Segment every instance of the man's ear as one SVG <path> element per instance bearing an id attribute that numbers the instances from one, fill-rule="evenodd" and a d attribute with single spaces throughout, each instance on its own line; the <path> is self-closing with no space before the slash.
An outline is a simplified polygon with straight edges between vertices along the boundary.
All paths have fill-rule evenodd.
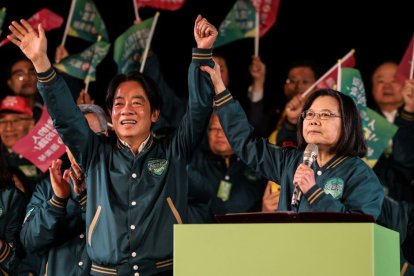
<path id="1" fill-rule="evenodd" d="M 152 123 L 156 123 L 158 119 L 160 112 L 160 111 L 161 110 L 157 109 L 153 111 L 152 110 L 151 119 Z"/>

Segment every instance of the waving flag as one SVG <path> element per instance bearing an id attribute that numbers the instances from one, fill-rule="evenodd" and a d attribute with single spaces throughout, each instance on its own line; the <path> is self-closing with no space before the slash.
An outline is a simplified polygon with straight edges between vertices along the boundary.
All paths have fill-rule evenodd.
<path id="1" fill-rule="evenodd" d="M 414 35 L 413 35 L 409 44 L 408 48 L 407 48 L 403 57 L 399 65 L 396 73 L 396 77 L 399 81 L 403 83 L 405 80 L 414 78 L 413 77 L 414 56 Z"/>
<path id="2" fill-rule="evenodd" d="M 50 10 L 46 8 L 44 8 L 39 11 L 33 15 L 27 20 L 32 27 L 36 29 L 40 23 L 46 32 L 54 29 L 60 28 L 63 22 L 63 18 Z M 0 46 L 2 46 L 10 41 L 6 38 L 0 44 Z"/>
<path id="3" fill-rule="evenodd" d="M 256 10 L 259 14 L 260 36 L 261 37 L 272 27 L 276 20 L 280 2 L 280 0 L 252 0 L 253 5 L 255 6 Z"/>
<path id="4" fill-rule="evenodd" d="M 2 33 L 2 25 L 3 25 L 6 14 L 6 9 L 4 8 L 3 7 L 0 11 L 0 36 Z"/>
<path id="5" fill-rule="evenodd" d="M 40 120 L 36 124 L 29 133 L 17 142 L 13 147 L 13 151 L 20 154 L 25 158 L 29 160 L 43 172 L 47 171 L 53 160 L 60 158 L 65 151 L 65 146 L 62 141 L 53 125 L 52 119 L 50 117 L 45 106 L 44 106 Z"/>
<path id="6" fill-rule="evenodd" d="M 134 70 L 138 70 L 140 65 L 140 61 L 143 54 L 150 31 L 152 25 L 154 20 L 154 16 L 141 22 L 140 24 L 136 24 L 127 29 L 127 30 L 116 39 L 114 47 L 114 55 L 113 57 L 118 66 L 118 73 L 127 73 Z"/>
<path id="7" fill-rule="evenodd" d="M 336 87 L 337 83 L 338 73 L 338 66 L 336 63 L 336 65 L 332 67 L 330 71 L 318 80 L 317 88 L 318 87 L 320 89 L 324 88 L 328 88 L 332 89 Z M 355 65 L 355 61 L 354 52 L 353 50 L 341 60 L 341 67 L 354 67 Z"/>
<path id="8" fill-rule="evenodd" d="M 185 0 L 135 0 L 138 8 L 143 7 L 149 7 L 162 10 L 177 10 L 181 8 L 185 2 Z"/>
<path id="9" fill-rule="evenodd" d="M 54 67 L 76 78 L 85 79 L 88 75 L 90 81 L 96 81 L 96 67 L 103 59 L 107 54 L 109 50 L 110 44 L 104 41 L 98 41 L 88 48 L 82 52 L 78 54 L 72 55 L 62 60 L 59 64 L 55 64 Z"/>
<path id="10" fill-rule="evenodd" d="M 104 41 L 109 41 L 109 39 L 104 22 L 103 21 L 100 14 L 92 0 L 71 0 L 76 1 L 74 6 L 73 13 L 69 15 L 70 22 L 68 22 L 69 26 L 68 35 L 75 37 L 78 37 L 85 40 L 93 42 L 97 41 L 97 37 L 101 36 Z"/>
<path id="11" fill-rule="evenodd" d="M 390 123 L 381 115 L 367 107 L 366 100 L 366 95 L 364 86 L 360 72 L 356 69 L 350 68 L 342 68 L 342 75 L 340 92 L 341 91 L 352 98 L 358 107 L 360 113 L 364 135 L 368 150 L 366 155 L 363 159 L 371 168 L 374 167 L 382 153 L 387 149 L 389 142 L 393 137 L 398 129 L 396 125 Z"/>
<path id="12" fill-rule="evenodd" d="M 238 0 L 234 5 L 224 20 L 219 27 L 218 36 L 214 46 L 218 47 L 243 38 L 251 38 L 255 37 L 256 29 L 255 17 L 256 13 L 255 8 L 250 0 Z"/>

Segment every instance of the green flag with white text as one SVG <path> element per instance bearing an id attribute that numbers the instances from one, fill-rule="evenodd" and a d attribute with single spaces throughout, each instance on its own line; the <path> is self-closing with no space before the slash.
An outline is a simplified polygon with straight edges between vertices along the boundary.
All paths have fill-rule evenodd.
<path id="1" fill-rule="evenodd" d="M 342 76 L 341 81 L 341 92 L 351 97 L 358 107 L 360 113 L 364 135 L 368 150 L 366 155 L 363 159 L 371 168 L 374 167 L 382 153 L 387 150 L 388 145 L 398 129 L 396 125 L 390 123 L 381 115 L 367 107 L 365 90 L 361 75 L 358 69 L 350 68 L 342 68 L 341 71 Z"/>
<path id="2" fill-rule="evenodd" d="M 70 25 L 68 35 L 75 37 L 78 37 L 85 40 L 93 42 L 97 41 L 97 37 L 101 36 L 104 41 L 109 41 L 109 39 L 104 22 L 103 21 L 100 14 L 92 0 L 76 0 L 75 6 Z"/>
<path id="3" fill-rule="evenodd" d="M 152 17 L 141 22 L 140 24 L 136 24 L 127 29 L 127 30 L 116 39 L 114 46 L 114 55 L 113 57 L 118 66 L 118 73 L 127 73 L 139 69 L 141 57 L 145 48 L 146 44 L 154 18 Z"/>
<path id="4" fill-rule="evenodd" d="M 234 5 L 224 20 L 221 24 L 218 31 L 218 36 L 214 45 L 214 47 L 218 47 L 240 39 L 247 38 L 251 38 L 255 37 L 256 30 L 255 28 L 256 22 L 255 18 L 256 16 L 256 12 L 255 8 L 250 0 L 238 0 Z"/>
<path id="5" fill-rule="evenodd" d="M 62 60 L 59 64 L 55 64 L 54 67 L 61 71 L 65 72 L 69 75 L 84 80 L 88 75 L 91 81 L 96 81 L 96 67 L 103 59 L 107 54 L 110 48 L 110 44 L 104 41 L 98 41 L 82 52 L 78 54 L 72 55 Z"/>

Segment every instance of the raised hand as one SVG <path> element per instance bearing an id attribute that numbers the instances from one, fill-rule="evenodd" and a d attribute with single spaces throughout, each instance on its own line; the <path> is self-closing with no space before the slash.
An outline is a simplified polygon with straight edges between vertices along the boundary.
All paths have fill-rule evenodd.
<path id="1" fill-rule="evenodd" d="M 204 18 L 200 15 L 197 16 L 194 26 L 194 35 L 197 45 L 198 49 L 199 48 L 209 49 L 212 48 L 218 34 L 217 29 Z"/>
<path id="2" fill-rule="evenodd" d="M 206 72 L 209 74 L 215 90 L 215 93 L 218 94 L 224 91 L 225 91 L 226 88 L 224 84 L 221 75 L 220 66 L 216 61 L 215 64 L 214 68 L 212 68 L 208 66 L 201 66 L 200 68 L 201 70 Z"/>
<path id="3" fill-rule="evenodd" d="M 413 113 L 414 111 L 414 80 L 406 80 L 401 92 L 404 100 L 404 110 L 408 112 Z"/>
<path id="4" fill-rule="evenodd" d="M 298 119 L 301 114 L 304 105 L 306 100 L 306 97 L 304 97 L 300 94 L 299 94 L 295 96 L 287 103 L 285 111 L 286 111 L 286 119 L 292 124 L 297 124 Z"/>
<path id="5" fill-rule="evenodd" d="M 12 34 L 7 36 L 9 40 L 20 48 L 27 58 L 31 60 L 37 72 L 44 72 L 48 70 L 51 65 L 49 60 L 47 56 L 47 41 L 44 30 L 40 24 L 39 24 L 37 32 L 26 20 L 21 20 L 20 23 L 13 21 L 9 28 Z"/>
<path id="6" fill-rule="evenodd" d="M 262 198 L 262 212 L 274 212 L 277 210 L 279 201 L 280 193 L 280 188 L 277 184 L 272 181 L 269 180 L 268 182 Z M 275 186 L 278 188 L 273 188 Z"/>
<path id="7" fill-rule="evenodd" d="M 71 188 L 69 182 L 68 184 L 69 178 L 69 174 L 66 170 L 62 177 L 61 170 L 62 160 L 58 159 L 54 161 L 53 160 L 49 169 L 52 188 L 56 196 L 63 199 L 67 198 L 70 196 Z"/>

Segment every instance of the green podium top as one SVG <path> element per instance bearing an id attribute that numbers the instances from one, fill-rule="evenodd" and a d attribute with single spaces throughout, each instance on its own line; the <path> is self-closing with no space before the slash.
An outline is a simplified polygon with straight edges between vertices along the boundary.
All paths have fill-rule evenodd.
<path id="1" fill-rule="evenodd" d="M 315 275 L 355 276 L 382 275 L 386 276 L 399 275 L 399 238 L 398 233 L 373 223 L 268 223 L 264 224 L 216 224 L 174 225 L 174 275 L 181 276 L 207 275 L 211 276 L 273 275 L 295 275 L 308 276 Z"/>

